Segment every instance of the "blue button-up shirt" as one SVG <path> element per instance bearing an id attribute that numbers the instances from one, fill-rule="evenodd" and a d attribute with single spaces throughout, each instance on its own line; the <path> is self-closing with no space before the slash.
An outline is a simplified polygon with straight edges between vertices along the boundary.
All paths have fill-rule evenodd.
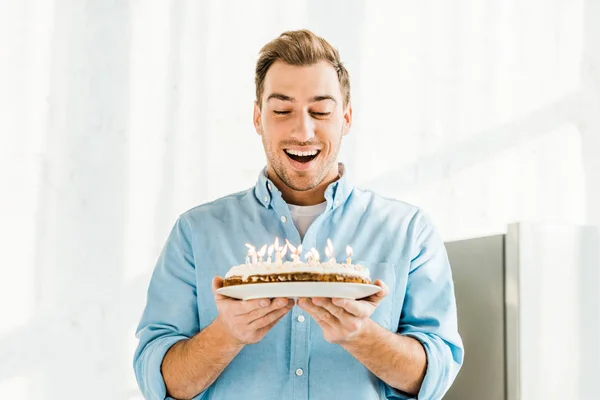
<path id="1" fill-rule="evenodd" d="M 257 244 L 272 243 L 276 237 L 289 239 L 291 243 L 307 249 L 314 247 L 323 252 L 327 238 L 331 238 L 339 262 L 343 262 L 347 243 L 354 249 L 353 262 L 368 266 L 373 280 L 381 278 L 390 288 L 390 294 L 381 301 L 371 318 L 384 328 L 402 335 L 412 336 L 421 342 L 427 354 L 427 371 L 418 399 L 440 399 L 452 383 L 463 362 L 463 347 L 457 328 L 457 316 L 451 271 L 443 242 L 427 217 L 419 208 L 400 201 L 385 199 L 369 191 L 354 188 L 344 175 L 324 192 L 328 208 L 312 224 L 302 240 L 293 222 L 289 209 L 280 192 L 262 171 L 255 187 L 191 209 L 179 217 L 160 255 L 149 286 L 147 304 L 137 331 L 139 342 L 134 358 L 134 369 L 141 390 L 147 399 L 166 399 L 166 388 L 161 373 L 161 364 L 166 351 L 177 341 L 192 337 L 210 324 L 218 316 L 210 284 L 215 275 L 224 276 L 231 266 L 243 263 L 246 255 L 245 242 Z M 299 307 L 295 307 L 258 343 L 245 346 L 210 387 L 194 399 L 328 400 L 335 399 L 406 399 L 411 398 L 383 382 L 340 346 L 326 342 L 318 324 Z"/>

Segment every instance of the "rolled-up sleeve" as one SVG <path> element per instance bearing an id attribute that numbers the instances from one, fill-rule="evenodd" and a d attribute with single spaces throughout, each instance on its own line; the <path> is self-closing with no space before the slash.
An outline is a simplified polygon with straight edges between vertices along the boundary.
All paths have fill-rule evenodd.
<path id="1" fill-rule="evenodd" d="M 194 261 L 191 243 L 191 233 L 189 224 L 182 215 L 175 224 L 160 255 L 151 279 L 147 295 L 147 303 L 136 333 L 139 343 L 134 355 L 134 369 L 138 384 L 145 398 L 162 400 L 167 398 L 166 387 L 161 371 L 161 367 L 164 356 L 171 346 L 181 340 L 189 338 L 196 334 L 199 329 Z"/>
<path id="2" fill-rule="evenodd" d="M 464 357 L 463 344 L 458 332 L 456 303 L 451 270 L 444 243 L 429 219 L 423 212 L 419 211 L 414 219 L 412 228 L 416 232 L 413 249 L 413 256 L 408 274 L 406 293 L 397 333 L 415 338 L 423 345 L 427 356 L 427 365 L 426 374 L 417 398 L 429 400 L 441 399 L 454 381 L 462 365 Z M 412 398 L 388 386 L 386 393 L 389 398 L 408 399 Z"/>

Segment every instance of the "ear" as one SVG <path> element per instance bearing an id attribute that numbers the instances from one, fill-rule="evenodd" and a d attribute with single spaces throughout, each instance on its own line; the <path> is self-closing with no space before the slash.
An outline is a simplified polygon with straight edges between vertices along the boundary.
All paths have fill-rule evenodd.
<path id="1" fill-rule="evenodd" d="M 255 101 L 254 106 L 254 111 L 253 120 L 256 132 L 258 135 L 262 136 L 263 131 L 262 129 L 261 114 L 261 110 L 258 104 L 259 103 Z"/>
<path id="2" fill-rule="evenodd" d="M 353 112 L 351 102 L 349 102 L 346 108 L 344 115 L 344 125 L 342 130 L 342 134 L 343 136 L 347 135 L 349 131 L 352 124 L 352 114 Z"/>

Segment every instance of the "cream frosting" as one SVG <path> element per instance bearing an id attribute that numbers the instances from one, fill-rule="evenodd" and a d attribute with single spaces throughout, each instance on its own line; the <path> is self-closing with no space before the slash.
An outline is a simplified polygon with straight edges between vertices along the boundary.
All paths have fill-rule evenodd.
<path id="1" fill-rule="evenodd" d="M 285 262 L 274 263 L 262 262 L 242 264 L 231 268 L 227 273 L 225 279 L 240 275 L 244 281 L 248 276 L 295 273 L 336 274 L 350 276 L 356 276 L 370 280 L 370 276 L 369 269 L 359 264 L 341 264 L 330 261 L 324 262 L 313 262 L 305 263 L 301 261 L 285 261 Z"/>

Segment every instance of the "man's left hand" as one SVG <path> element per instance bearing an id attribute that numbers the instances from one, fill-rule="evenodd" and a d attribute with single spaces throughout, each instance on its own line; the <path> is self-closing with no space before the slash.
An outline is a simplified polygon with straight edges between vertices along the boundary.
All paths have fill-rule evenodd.
<path id="1" fill-rule="evenodd" d="M 382 299 L 388 294 L 389 290 L 383 281 L 377 280 L 373 283 L 383 289 L 371 296 L 358 300 L 316 297 L 311 299 L 309 298 L 300 298 L 297 303 L 305 311 L 318 323 L 323 332 L 325 340 L 331 343 L 342 344 L 349 342 L 357 336 L 367 321 L 368 321 Z"/>

